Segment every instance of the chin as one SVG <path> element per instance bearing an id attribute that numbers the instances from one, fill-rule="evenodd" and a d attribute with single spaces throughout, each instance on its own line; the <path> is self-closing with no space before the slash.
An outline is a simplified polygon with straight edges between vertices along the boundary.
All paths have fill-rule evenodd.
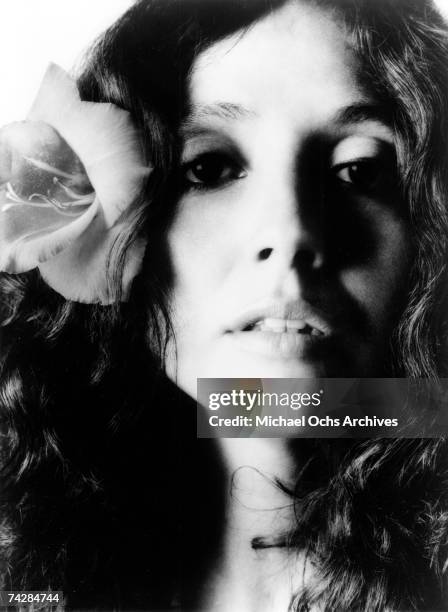
<path id="1" fill-rule="evenodd" d="M 238 344 L 227 341 L 218 345 L 207 347 L 209 350 L 184 350 L 180 347 L 177 362 L 173 359 L 168 361 L 167 374 L 174 383 L 193 398 L 197 398 L 197 378 L 206 378 L 224 379 L 297 378 L 306 379 L 323 378 L 353 378 L 382 375 L 372 365 L 370 351 L 360 343 L 356 343 L 357 351 L 352 347 L 327 344 L 300 351 L 292 357 L 278 354 L 274 350 L 263 354 L 256 351 L 246 350 Z"/>
<path id="2" fill-rule="evenodd" d="M 226 363 L 222 363 L 220 369 L 216 368 L 216 373 L 214 376 L 218 377 L 217 372 L 220 372 L 219 377 L 224 378 L 314 378 L 326 376 L 326 371 L 324 364 L 299 360 L 265 359 L 258 357 L 243 355 L 235 355 L 234 359 Z"/>
<path id="3" fill-rule="evenodd" d="M 307 362 L 299 360 L 266 359 L 256 356 L 236 353 L 231 356 L 227 355 L 215 356 L 202 362 L 192 359 L 186 364 L 178 363 L 177 376 L 169 376 L 179 387 L 193 397 L 197 397 L 197 378 L 204 378 L 227 379 L 225 378 L 244 379 L 275 378 L 320 378 L 328 375 L 324 364 Z"/>

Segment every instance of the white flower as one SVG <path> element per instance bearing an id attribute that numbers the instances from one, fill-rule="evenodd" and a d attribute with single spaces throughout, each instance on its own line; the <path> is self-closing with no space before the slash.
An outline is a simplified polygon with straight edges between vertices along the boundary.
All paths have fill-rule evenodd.
<path id="1" fill-rule="evenodd" d="M 38 267 L 47 283 L 66 298 L 79 301 L 108 303 L 113 299 L 107 285 L 107 264 L 111 246 L 132 216 L 133 204 L 151 170 L 145 162 L 141 142 L 128 112 L 108 103 L 81 102 L 75 82 L 60 68 L 52 64 L 48 68 L 37 96 L 26 121 L 8 125 L 0 130 L 0 271 L 19 273 Z M 137 251 L 143 251 L 140 244 L 127 263 L 126 282 L 134 276 L 140 260 Z"/>

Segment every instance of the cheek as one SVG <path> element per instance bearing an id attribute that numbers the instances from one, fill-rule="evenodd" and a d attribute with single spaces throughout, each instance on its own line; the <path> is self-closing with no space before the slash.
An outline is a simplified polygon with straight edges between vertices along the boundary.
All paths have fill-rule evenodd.
<path id="1" fill-rule="evenodd" d="M 390 324 L 401 307 L 408 288 L 408 283 L 411 261 L 410 237 L 404 221 L 385 216 L 374 225 L 375 248 L 371 256 L 362 265 L 342 271 L 340 278 L 345 289 L 368 316 L 375 329 L 379 331 Z"/>
<path id="2" fill-rule="evenodd" d="M 235 221 L 227 206 L 210 205 L 202 200 L 196 201 L 180 202 L 178 210 L 168 234 L 169 255 L 171 259 L 174 276 L 172 291 L 172 298 L 175 303 L 179 303 L 179 308 L 187 308 L 189 303 L 201 303 L 205 300 L 210 300 L 211 296 L 225 286 L 226 279 L 233 267 L 238 249 L 238 238 L 234 230 L 235 226 Z"/>
<path id="3" fill-rule="evenodd" d="M 227 279 L 234 271 L 235 267 L 245 260 L 245 253 L 253 231 L 253 211 L 250 205 L 256 198 L 247 181 L 242 182 L 238 181 L 222 189 L 205 193 L 189 193 L 180 201 L 168 235 L 168 245 L 175 277 L 174 291 L 179 292 L 198 285 L 206 292 L 225 285 Z"/>

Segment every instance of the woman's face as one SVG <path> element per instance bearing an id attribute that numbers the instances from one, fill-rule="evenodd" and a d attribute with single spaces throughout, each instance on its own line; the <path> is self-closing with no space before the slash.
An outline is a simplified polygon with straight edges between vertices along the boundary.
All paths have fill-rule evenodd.
<path id="1" fill-rule="evenodd" d="M 397 187 L 394 139 L 382 108 L 361 86 L 356 76 L 358 66 L 347 35 L 333 15 L 306 3 L 291 2 L 251 27 L 214 45 L 201 54 L 194 65 L 190 84 L 191 112 L 182 128 L 184 144 L 182 157 L 184 188 L 168 237 L 174 275 L 171 304 L 176 343 L 169 351 L 167 371 L 180 387 L 195 397 L 197 377 L 261 377 L 374 376 L 383 373 L 391 333 L 406 287 L 409 259 L 406 223 Z"/>

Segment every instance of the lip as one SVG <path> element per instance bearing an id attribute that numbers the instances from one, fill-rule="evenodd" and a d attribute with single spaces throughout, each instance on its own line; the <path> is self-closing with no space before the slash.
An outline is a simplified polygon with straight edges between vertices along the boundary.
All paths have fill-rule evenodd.
<path id="1" fill-rule="evenodd" d="M 225 331 L 230 340 L 236 342 L 241 349 L 273 359 L 294 360 L 306 358 L 311 348 L 323 342 L 334 334 L 334 330 L 327 318 L 304 302 L 284 303 L 272 303 L 258 304 L 245 310 L 234 318 L 229 326 Z"/>
<path id="2" fill-rule="evenodd" d="M 242 349 L 249 352 L 258 354 L 271 359 L 289 360 L 305 359 L 312 347 L 321 343 L 326 336 L 318 336 L 293 333 L 264 332 L 250 331 L 248 332 L 235 332 L 228 335 L 229 339 L 233 341 Z"/>
<path id="3" fill-rule="evenodd" d="M 259 332 L 260 322 L 268 322 L 267 328 L 274 327 L 277 320 L 280 329 L 279 332 L 272 332 L 282 336 L 281 321 L 285 323 L 285 328 L 289 328 L 285 335 L 293 335 L 295 331 L 301 331 L 302 325 L 316 331 L 323 336 L 330 336 L 333 332 L 332 326 L 328 320 L 329 317 L 325 317 L 316 309 L 311 307 L 303 302 L 293 302 L 289 303 L 276 303 L 258 304 L 244 310 L 232 319 L 224 333 L 269 333 L 274 330 L 265 329 Z M 247 329 L 254 326 L 259 326 L 253 330 Z"/>

